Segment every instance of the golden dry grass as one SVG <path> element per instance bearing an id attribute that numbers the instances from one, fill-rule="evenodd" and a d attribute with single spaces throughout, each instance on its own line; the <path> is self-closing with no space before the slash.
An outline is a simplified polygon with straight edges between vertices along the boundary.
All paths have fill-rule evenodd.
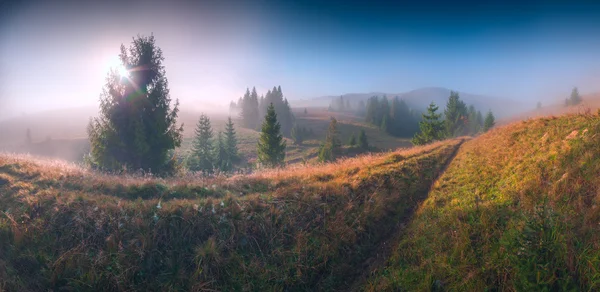
<path id="1" fill-rule="evenodd" d="M 228 290 L 343 290 L 352 285 L 352 278 L 361 273 L 363 264 L 408 212 L 427 195 L 428 188 L 463 140 L 459 139 L 418 148 L 349 159 L 333 164 L 312 167 L 302 166 L 244 176 L 204 178 L 189 176 L 165 179 L 148 177 L 101 175 L 71 164 L 4 154 L 0 156 L 0 286 L 8 291 L 71 290 Z"/>
<path id="2" fill-rule="evenodd" d="M 518 122 L 496 129 L 464 144 L 446 172 L 439 179 L 409 225 L 406 235 L 396 248 L 386 267 L 378 271 L 368 285 L 369 290 L 454 290 L 477 291 L 493 290 L 510 291 L 564 291 L 568 290 L 593 291 L 600 289 L 600 238 L 598 231 L 600 220 L 600 178 L 600 116 L 588 114 L 573 114 L 557 117 L 548 117 Z"/>

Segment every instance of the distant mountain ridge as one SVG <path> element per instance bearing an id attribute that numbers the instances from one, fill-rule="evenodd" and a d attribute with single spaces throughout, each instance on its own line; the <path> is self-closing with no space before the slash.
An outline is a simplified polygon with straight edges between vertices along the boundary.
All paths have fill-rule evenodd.
<path id="1" fill-rule="evenodd" d="M 443 109 L 450 94 L 451 90 L 443 87 L 425 87 L 402 93 L 387 93 L 381 92 L 359 93 L 350 93 L 341 95 L 346 100 L 350 100 L 351 103 L 355 103 L 361 100 L 366 100 L 373 96 L 377 96 L 381 97 L 385 95 L 389 98 L 393 98 L 396 96 L 405 100 L 411 108 L 418 110 L 424 110 L 432 101 Z M 506 98 L 474 94 L 459 91 L 461 99 L 468 105 L 473 105 L 483 113 L 491 109 L 497 117 L 505 117 L 517 114 L 529 110 L 536 105 L 528 105 L 518 101 Z M 292 107 L 325 107 L 329 105 L 332 99 L 341 97 L 339 96 L 324 96 L 301 100 L 291 100 Z"/>

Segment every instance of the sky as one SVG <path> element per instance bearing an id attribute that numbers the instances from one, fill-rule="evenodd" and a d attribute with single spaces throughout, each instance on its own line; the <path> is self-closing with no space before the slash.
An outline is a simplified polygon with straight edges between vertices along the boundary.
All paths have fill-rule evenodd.
<path id="1" fill-rule="evenodd" d="M 0 118 L 48 109 L 97 105 L 106 74 L 123 44 L 128 45 L 134 36 L 153 34 L 165 57 L 164 63 L 172 98 L 179 98 L 183 107 L 199 109 L 224 105 L 242 95 L 247 87 L 255 86 L 260 94 L 277 85 L 281 86 L 286 97 L 291 100 L 349 93 L 378 92 L 399 93 L 423 87 L 436 86 L 477 94 L 496 96 L 534 103 L 541 100 L 559 100 L 577 85 L 582 93 L 600 92 L 600 5 L 593 2 L 522 1 L 518 2 L 455 2 L 413 1 L 409 5 L 398 0 L 395 5 L 384 1 L 181 1 L 98 1 L 86 0 L 22 1 L 0 0 Z"/>

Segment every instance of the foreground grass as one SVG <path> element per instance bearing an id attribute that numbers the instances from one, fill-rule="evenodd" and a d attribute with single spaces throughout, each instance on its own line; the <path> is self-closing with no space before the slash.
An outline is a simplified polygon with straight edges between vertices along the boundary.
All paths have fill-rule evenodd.
<path id="1" fill-rule="evenodd" d="M 426 197 L 430 185 L 459 146 L 462 140 L 452 140 L 428 146 L 378 155 L 367 155 L 321 166 L 299 166 L 246 176 L 204 179 L 189 177 L 167 179 L 123 177 L 100 175 L 68 165 L 57 165 L 14 156 L 0 155 L 0 290 L 15 291 L 64 290 L 80 291 L 91 290 L 194 291 L 205 290 L 344 290 L 352 285 L 364 262 L 410 210 Z"/>
<path id="2" fill-rule="evenodd" d="M 419 208 L 386 267 L 375 272 L 369 281 L 368 290 L 447 291 L 565 291 L 569 290 L 600 291 L 600 175 L 600 117 L 596 115 L 569 115 L 520 122 L 498 129 L 465 143 L 447 170 L 435 184 L 428 198 Z"/>

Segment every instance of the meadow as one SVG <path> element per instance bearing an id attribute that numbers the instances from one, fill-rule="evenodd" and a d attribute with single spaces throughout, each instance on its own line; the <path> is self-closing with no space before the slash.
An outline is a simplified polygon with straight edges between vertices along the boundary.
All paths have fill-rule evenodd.
<path id="1" fill-rule="evenodd" d="M 6 153 L 0 157 L 0 291 L 77 290 L 192 291 L 333 291 L 361 290 L 374 291 L 435 291 L 458 290 L 483 291 L 545 291 L 568 290 L 593 291 L 600 288 L 599 203 L 600 115 L 588 112 L 545 117 L 510 123 L 473 138 L 464 137 L 423 146 L 361 155 L 326 164 L 294 164 L 281 169 L 264 170 L 247 175 L 205 177 L 191 174 L 168 178 L 148 176 L 102 174 L 67 162 Z"/>

